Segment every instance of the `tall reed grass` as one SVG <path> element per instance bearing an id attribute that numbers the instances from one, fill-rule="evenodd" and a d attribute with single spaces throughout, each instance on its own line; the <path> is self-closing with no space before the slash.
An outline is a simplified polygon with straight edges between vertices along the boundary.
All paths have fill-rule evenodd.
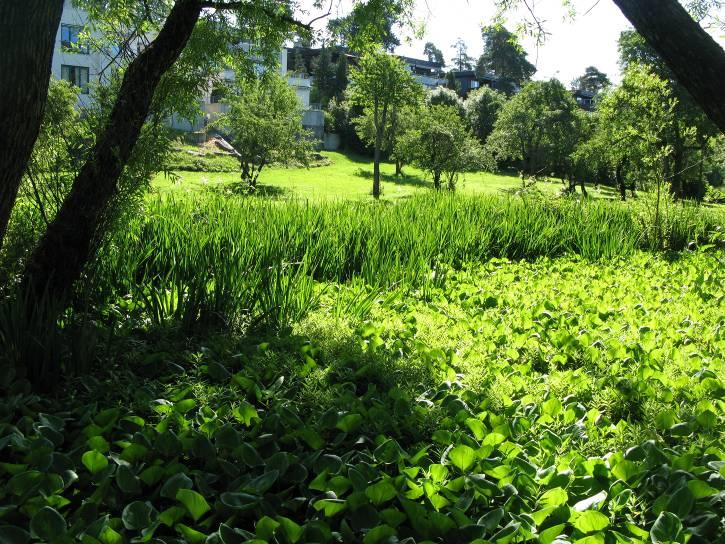
<path id="1" fill-rule="evenodd" d="M 166 199 L 148 203 L 140 217 L 112 239 L 100 255 L 93 276 L 106 295 L 128 294 L 133 303 L 142 306 L 154 324 L 180 322 L 188 326 L 203 323 L 228 323 L 242 317 L 277 326 L 300 316 L 316 300 L 312 280 L 342 282 L 355 278 L 380 288 L 400 282 L 418 286 L 430 281 L 434 269 L 497 257 L 517 259 L 573 253 L 592 260 L 626 256 L 639 249 L 652 249 L 652 241 L 636 207 L 608 202 L 551 201 L 534 198 L 433 194 L 417 196 L 399 204 L 335 202 L 328 203 L 280 202 L 215 195 L 194 198 Z M 688 206 L 676 208 L 668 224 L 671 249 L 681 249 L 688 241 L 702 239 L 722 221 L 722 214 Z"/>

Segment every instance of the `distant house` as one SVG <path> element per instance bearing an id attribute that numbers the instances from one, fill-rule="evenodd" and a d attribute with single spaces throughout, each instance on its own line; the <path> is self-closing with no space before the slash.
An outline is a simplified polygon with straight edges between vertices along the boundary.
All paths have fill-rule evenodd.
<path id="1" fill-rule="evenodd" d="M 434 88 L 445 83 L 445 76 L 443 64 L 422 59 L 397 55 L 417 81 L 427 88 Z M 298 59 L 301 58 L 307 74 L 312 74 L 311 79 L 314 80 L 313 67 L 322 50 L 321 48 L 315 48 L 296 46 L 287 48 L 287 68 L 289 72 L 296 72 Z M 346 55 L 349 66 L 357 66 L 359 59 L 358 55 L 337 47 L 330 47 L 331 62 L 336 63 L 341 55 Z"/>
<path id="2" fill-rule="evenodd" d="M 465 97 L 472 91 L 479 88 L 481 84 L 474 70 L 462 70 L 460 71 L 453 71 L 453 74 L 459 86 L 461 96 Z"/>
<path id="3" fill-rule="evenodd" d="M 576 89 L 571 91 L 579 107 L 585 110 L 590 111 L 594 110 L 594 100 L 596 93 L 594 92 L 580 89 Z"/>
<path id="4" fill-rule="evenodd" d="M 437 62 L 433 62 L 426 59 L 420 59 L 402 56 L 397 57 L 403 61 L 410 72 L 418 82 L 427 88 L 434 88 L 445 84 L 445 77 L 443 64 Z"/>

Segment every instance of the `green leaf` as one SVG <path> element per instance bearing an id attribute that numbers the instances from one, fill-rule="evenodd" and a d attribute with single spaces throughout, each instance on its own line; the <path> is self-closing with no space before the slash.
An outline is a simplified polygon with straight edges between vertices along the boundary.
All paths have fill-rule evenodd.
<path id="1" fill-rule="evenodd" d="M 545 401 L 542 405 L 542 413 L 546 414 L 552 417 L 556 417 L 560 413 L 562 409 L 562 405 L 558 398 L 552 398 Z"/>
<path id="2" fill-rule="evenodd" d="M 505 513 L 504 508 L 498 507 L 488 512 L 484 515 L 478 520 L 477 524 L 485 527 L 487 531 L 491 532 L 499 525 L 501 521 L 504 517 Z"/>
<path id="3" fill-rule="evenodd" d="M 544 508 L 549 507 L 556 507 L 566 503 L 568 500 L 568 494 L 564 489 L 560 487 L 556 487 L 547 491 L 543 494 L 539 500 L 539 504 Z"/>
<path id="4" fill-rule="evenodd" d="M 650 533 L 650 537 L 653 544 L 668 544 L 677 540 L 682 530 L 682 524 L 678 516 L 670 512 L 664 512 L 659 513 L 660 514 L 654 523 Z"/>
<path id="5" fill-rule="evenodd" d="M 296 544 L 301 538 L 303 533 L 303 528 L 292 520 L 288 518 L 281 516 L 277 516 L 276 519 L 279 523 L 283 532 L 287 538 L 292 544 Z"/>
<path id="6" fill-rule="evenodd" d="M 693 496 L 697 500 L 713 495 L 718 493 L 718 490 L 710 486 L 706 483 L 704 481 L 695 479 L 688 481 L 687 485 Z"/>
<path id="7" fill-rule="evenodd" d="M 363 544 L 380 544 L 396 536 L 396 531 L 392 527 L 385 525 L 381 525 L 368 531 L 363 540 Z"/>
<path id="8" fill-rule="evenodd" d="M 2 525 L 0 528 L 0 544 L 25 544 L 30 541 L 31 535 L 23 529 L 19 527 L 6 525 Z"/>
<path id="9" fill-rule="evenodd" d="M 257 537 L 263 540 L 267 541 L 271 541 L 274 537 L 274 533 L 279 526 L 280 528 L 280 523 L 273 519 L 268 516 L 264 516 L 256 523 L 256 533 Z"/>
<path id="10" fill-rule="evenodd" d="M 548 528 L 544 530 L 539 533 L 539 544 L 551 544 L 564 530 L 567 524 L 559 524 Z"/>
<path id="11" fill-rule="evenodd" d="M 694 505 L 694 497 L 688 486 L 683 485 L 671 495 L 664 510 L 666 510 L 676 515 L 681 519 L 686 517 L 691 512 Z"/>
<path id="12" fill-rule="evenodd" d="M 197 403 L 195 399 L 186 399 L 178 401 L 174 405 L 174 410 L 181 414 L 185 414 L 191 410 L 196 407 Z"/>
<path id="13" fill-rule="evenodd" d="M 254 406 L 246 401 L 242 400 L 238 406 L 233 409 L 233 414 L 235 418 L 246 426 L 250 426 L 253 421 L 260 419 L 257 411 Z"/>
<path id="14" fill-rule="evenodd" d="M 185 474 L 180 472 L 171 476 L 164 484 L 161 489 L 160 494 L 162 497 L 175 499 L 179 490 L 184 489 L 190 489 L 194 486 L 192 480 Z"/>
<path id="15" fill-rule="evenodd" d="M 352 413 L 344 416 L 337 422 L 336 427 L 341 431 L 350 433 L 355 431 L 361 424 L 363 420 L 362 415 L 356 413 Z"/>
<path id="16" fill-rule="evenodd" d="M 160 513 L 158 517 L 159 521 L 169 527 L 173 527 L 175 523 L 182 519 L 186 512 L 184 508 L 177 506 L 173 506 Z"/>
<path id="17" fill-rule="evenodd" d="M 207 535 L 196 530 L 181 523 L 177 523 L 174 528 L 184 537 L 185 541 L 191 544 L 200 544 L 206 541 Z"/>
<path id="18" fill-rule="evenodd" d="M 376 505 L 382 504 L 393 498 L 397 495 L 397 489 L 387 480 L 382 480 L 374 484 L 368 486 L 365 491 L 365 495 Z"/>
<path id="19" fill-rule="evenodd" d="M 200 494 L 190 489 L 179 489 L 176 495 L 176 499 L 184 505 L 191 516 L 194 520 L 196 522 L 211 509 L 204 497 Z"/>
<path id="20" fill-rule="evenodd" d="M 464 472 L 474 464 L 476 457 L 475 450 L 469 446 L 463 445 L 459 445 L 448 451 L 448 457 L 454 465 Z"/>
<path id="21" fill-rule="evenodd" d="M 84 453 L 81 459 L 83 464 L 92 474 L 96 474 L 104 470 L 109 465 L 106 456 L 94 450 L 91 450 Z"/>
<path id="22" fill-rule="evenodd" d="M 277 480 L 280 472 L 276 470 L 270 470 L 255 478 L 245 485 L 244 490 L 259 495 L 261 495 L 271 488 Z"/>
<path id="23" fill-rule="evenodd" d="M 223 505 L 236 510 L 242 511 L 252 509 L 259 503 L 260 497 L 246 493 L 240 492 L 225 492 L 220 495 L 220 500 Z"/>
<path id="24" fill-rule="evenodd" d="M 53 508 L 49 506 L 44 506 L 34 515 L 30 522 L 30 527 L 31 535 L 42 540 L 53 541 L 66 534 L 67 530 L 67 523 L 63 516 Z"/>
<path id="25" fill-rule="evenodd" d="M 478 419 L 474 418 L 467 418 L 465 421 L 466 426 L 471 430 L 477 440 L 483 439 L 486 433 L 486 428 L 482 421 Z"/>
<path id="26" fill-rule="evenodd" d="M 324 510 L 325 517 L 332 517 L 338 513 L 343 511 L 347 508 L 347 504 L 345 500 L 335 499 L 323 499 L 315 502 L 314 505 L 315 510 L 319 511 Z"/>
<path id="27" fill-rule="evenodd" d="M 141 484 L 139 479 L 128 466 L 121 465 L 117 468 L 116 475 L 116 484 L 123 493 L 132 494 L 140 493 L 141 489 Z"/>
<path id="28" fill-rule="evenodd" d="M 617 478 L 626 482 L 632 481 L 631 480 L 640 473 L 640 469 L 636 462 L 627 460 L 623 460 L 618 463 L 611 469 L 611 473 Z"/>
<path id="29" fill-rule="evenodd" d="M 150 526 L 152 521 L 151 516 L 153 509 L 149 503 L 140 501 L 134 501 L 126 506 L 123 510 L 122 515 L 122 521 L 125 528 L 129 530 L 141 530 Z"/>
<path id="30" fill-rule="evenodd" d="M 572 523 L 576 529 L 584 533 L 591 533 L 604 530 L 610 525 L 609 518 L 600 512 L 595 510 L 587 510 L 583 512 L 575 514 Z"/>

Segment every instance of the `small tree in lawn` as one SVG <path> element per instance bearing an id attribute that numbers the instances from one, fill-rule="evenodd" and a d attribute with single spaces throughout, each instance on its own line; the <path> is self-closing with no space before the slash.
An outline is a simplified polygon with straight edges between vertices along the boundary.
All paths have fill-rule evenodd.
<path id="1" fill-rule="evenodd" d="M 404 156 L 412 163 L 431 174 L 435 190 L 439 190 L 444 180 L 449 190 L 454 190 L 460 173 L 483 169 L 490 169 L 494 165 L 476 138 L 470 132 L 454 107 L 442 105 L 428 107 L 418 121 L 418 127 L 409 131 L 400 138 L 396 152 Z"/>
<path id="2" fill-rule="evenodd" d="M 373 197 L 380 198 L 380 165 L 381 155 L 389 128 L 390 116 L 405 105 L 415 104 L 423 90 L 399 59 L 382 52 L 368 52 L 360 60 L 358 68 L 352 70 L 349 91 L 351 100 L 365 109 L 371 115 L 375 134 L 374 147 Z"/>
<path id="3" fill-rule="evenodd" d="M 385 130 L 385 136 L 382 146 L 382 152 L 390 159 L 394 161 L 396 169 L 396 176 L 402 175 L 402 170 L 407 158 L 402 154 L 397 152 L 398 148 L 397 143 L 406 133 L 417 126 L 420 113 L 420 104 L 406 105 L 401 108 L 393 108 L 389 117 L 388 125 Z M 367 146 L 374 146 L 376 133 L 374 125 L 372 112 L 367 110 L 353 121 L 358 136 Z"/>
<path id="4" fill-rule="evenodd" d="M 231 110 L 220 119 L 219 124 L 230 133 L 232 145 L 237 150 L 241 168 L 241 180 L 250 192 L 255 192 L 259 175 L 263 168 L 272 163 L 289 163 L 295 161 L 306 165 L 312 148 L 311 133 L 302 127 L 303 108 L 294 91 L 277 73 L 268 72 L 259 78 L 238 81 L 234 85 L 233 93 L 227 100 Z"/>

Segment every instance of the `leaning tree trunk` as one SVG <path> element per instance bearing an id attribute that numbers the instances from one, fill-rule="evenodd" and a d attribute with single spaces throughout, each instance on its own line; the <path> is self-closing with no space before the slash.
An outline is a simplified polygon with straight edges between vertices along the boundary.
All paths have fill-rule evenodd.
<path id="1" fill-rule="evenodd" d="M 2 124 L 0 131 L 0 247 L 3 241 L 21 181 L 41 125 L 46 101 L 55 41 L 63 9 L 63 0 L 5 0 L 0 5 L 0 117 Z"/>
<path id="2" fill-rule="evenodd" d="M 91 256 L 92 241 L 113 197 L 117 191 L 117 182 L 132 152 L 150 108 L 155 90 L 162 76 L 174 63 L 185 46 L 199 18 L 202 8 L 200 0 L 177 0 L 157 37 L 127 68 L 114 107 L 87 161 L 80 170 L 65 201 L 32 255 L 25 269 L 23 285 L 40 294 L 47 288 L 48 296 L 54 300 L 63 300 Z"/>
<path id="3" fill-rule="evenodd" d="M 725 101 L 722 96 L 725 89 L 725 52 L 706 31 L 697 24 L 677 0 L 613 0 L 635 28 L 658 53 L 710 119 L 718 126 L 721 131 L 725 133 Z"/>

